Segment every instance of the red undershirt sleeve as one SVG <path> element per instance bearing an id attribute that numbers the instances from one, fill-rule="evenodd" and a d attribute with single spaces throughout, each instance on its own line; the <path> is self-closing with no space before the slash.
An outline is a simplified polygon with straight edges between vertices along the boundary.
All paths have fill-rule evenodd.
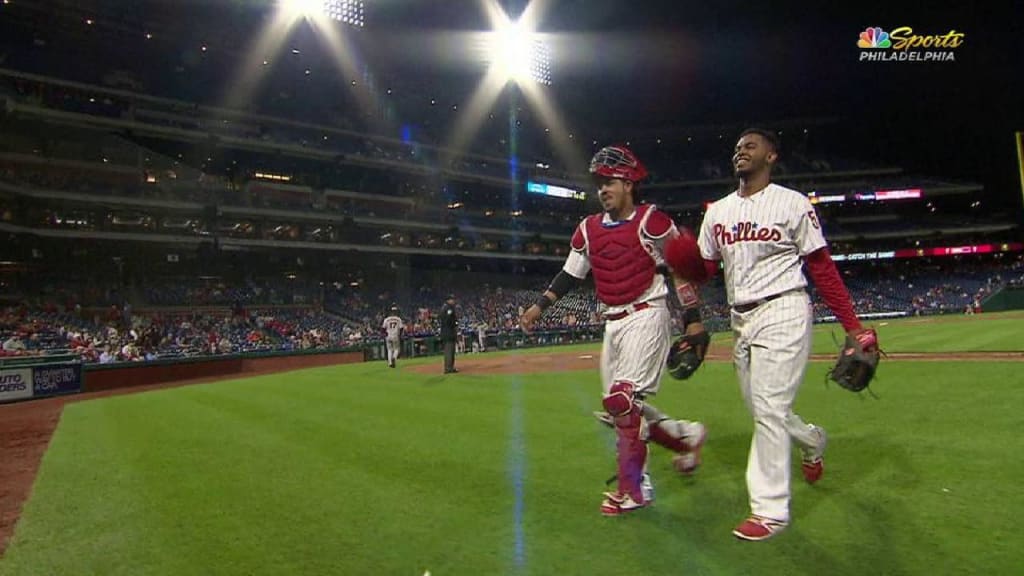
<path id="1" fill-rule="evenodd" d="M 851 299 L 827 248 L 821 248 L 810 253 L 805 257 L 808 273 L 815 285 L 818 292 L 846 331 L 860 329 L 862 326 L 854 311 Z"/>

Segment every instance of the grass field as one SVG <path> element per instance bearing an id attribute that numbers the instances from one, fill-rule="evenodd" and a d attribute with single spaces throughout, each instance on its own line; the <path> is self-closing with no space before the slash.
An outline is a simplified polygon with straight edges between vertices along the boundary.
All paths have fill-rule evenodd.
<path id="1" fill-rule="evenodd" d="M 433 575 L 820 574 L 1017 574 L 1024 560 L 1014 529 L 1024 502 L 1020 484 L 1024 469 L 1019 453 L 1024 364 L 1013 362 L 889 362 L 881 367 L 877 401 L 822 385 L 826 363 L 812 363 L 796 409 L 830 431 L 826 478 L 812 488 L 794 478 L 793 526 L 769 543 L 736 542 L 729 531 L 747 512 L 744 472 L 751 427 L 728 363 L 708 363 L 692 382 L 666 382 L 656 404 L 673 415 L 706 421 L 711 431 L 698 477 L 686 480 L 672 475 L 668 454 L 653 446 L 651 467 L 657 489 L 656 506 L 628 518 L 606 519 L 597 512 L 604 480 L 613 473 L 613 436 L 589 415 L 599 404 L 598 376 L 593 371 L 503 376 L 462 374 L 444 377 L 388 369 L 382 363 L 339 366 L 68 404 L 9 550 L 0 561 L 0 575 L 252 575 L 256 574 Z M 883 346 L 892 352 L 1023 350 L 1021 315 L 890 322 L 880 328 Z M 815 351 L 835 351 L 826 327 L 819 331 Z"/>

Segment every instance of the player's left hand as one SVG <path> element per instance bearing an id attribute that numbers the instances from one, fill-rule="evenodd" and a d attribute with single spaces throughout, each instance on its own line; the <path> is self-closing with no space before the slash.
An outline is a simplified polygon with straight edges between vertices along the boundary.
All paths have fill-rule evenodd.
<path id="1" fill-rule="evenodd" d="M 853 392 L 859 392 L 868 387 L 870 382 L 873 378 L 881 355 L 878 342 L 877 333 L 872 329 L 861 329 L 848 331 L 846 339 L 839 352 L 839 356 L 834 367 L 829 371 L 827 377 L 836 382 L 842 387 Z"/>
<path id="2" fill-rule="evenodd" d="M 864 327 L 853 330 L 847 332 L 848 336 L 855 339 L 860 345 L 862 349 L 868 352 L 877 351 L 879 348 L 877 333 L 874 329 L 865 329 Z"/>

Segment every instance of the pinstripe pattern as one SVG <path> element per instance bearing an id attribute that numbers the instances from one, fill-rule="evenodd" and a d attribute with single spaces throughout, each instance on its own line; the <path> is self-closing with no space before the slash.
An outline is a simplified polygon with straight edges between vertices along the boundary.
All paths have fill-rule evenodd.
<path id="1" fill-rule="evenodd" d="M 792 442 L 803 448 L 814 448 L 819 439 L 791 408 L 803 379 L 810 351 L 813 316 L 802 269 L 803 257 L 826 245 L 813 207 L 805 196 L 793 190 L 770 183 L 764 190 L 747 197 L 734 193 L 713 204 L 708 210 L 702 223 L 698 243 L 705 258 L 722 260 L 728 300 L 732 307 L 762 302 L 744 314 L 732 309 L 731 320 L 735 339 L 734 360 L 742 396 L 754 420 L 754 429 L 746 475 L 751 510 L 754 515 L 782 522 L 789 522 L 790 485 Z M 762 299 L 782 294 L 769 302 Z"/>
<path id="2" fill-rule="evenodd" d="M 792 410 L 794 399 L 803 379 L 807 362 L 809 358 L 813 320 L 809 299 L 805 292 L 795 291 L 743 314 L 733 311 L 731 317 L 735 339 L 734 358 L 742 396 L 754 420 L 755 429 L 747 466 L 747 482 L 753 514 L 781 521 L 789 521 L 789 489 L 791 465 L 791 438 L 801 447 L 811 447 L 818 441 L 805 423 Z"/>
<path id="3" fill-rule="evenodd" d="M 826 245 L 811 204 L 805 196 L 796 191 L 775 184 L 771 184 L 762 191 L 746 198 L 734 193 L 711 205 L 704 218 L 699 235 L 698 241 L 703 258 L 723 261 L 728 301 L 732 305 L 748 304 L 762 298 L 790 290 L 806 287 L 807 282 L 801 270 L 803 256 Z M 769 237 L 765 240 L 758 239 L 763 234 Z"/>
<path id="4" fill-rule="evenodd" d="M 658 390 L 661 376 L 670 343 L 670 313 L 663 300 L 651 302 L 652 307 L 633 313 L 620 320 L 606 322 L 601 357 L 601 369 L 603 393 L 607 394 L 614 381 L 626 380 L 635 383 L 637 390 L 647 394 L 654 394 Z"/>

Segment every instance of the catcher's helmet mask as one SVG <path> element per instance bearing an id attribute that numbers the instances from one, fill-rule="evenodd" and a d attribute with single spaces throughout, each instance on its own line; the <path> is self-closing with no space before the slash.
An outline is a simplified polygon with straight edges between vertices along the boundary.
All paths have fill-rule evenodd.
<path id="1" fill-rule="evenodd" d="M 590 162 L 589 171 L 595 179 L 613 178 L 632 181 L 636 183 L 647 177 L 648 173 L 645 167 L 629 149 L 624 146 L 614 145 L 604 147 L 595 154 Z"/>

